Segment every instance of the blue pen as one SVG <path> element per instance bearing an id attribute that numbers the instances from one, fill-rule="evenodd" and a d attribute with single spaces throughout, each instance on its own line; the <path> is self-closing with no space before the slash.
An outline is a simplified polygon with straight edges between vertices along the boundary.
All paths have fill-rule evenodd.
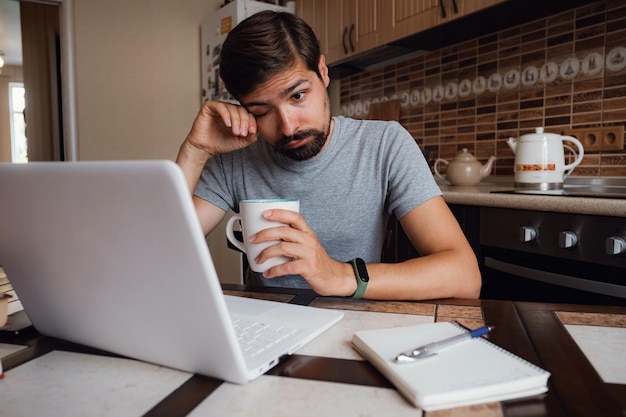
<path id="1" fill-rule="evenodd" d="M 484 326 L 459 335 L 455 336 L 439 341 L 430 343 L 416 348 L 406 352 L 401 353 L 394 359 L 398 363 L 410 363 L 416 361 L 416 360 L 434 356 L 438 351 L 455 344 L 468 340 L 479 337 L 491 331 L 495 327 L 488 326 Z"/>

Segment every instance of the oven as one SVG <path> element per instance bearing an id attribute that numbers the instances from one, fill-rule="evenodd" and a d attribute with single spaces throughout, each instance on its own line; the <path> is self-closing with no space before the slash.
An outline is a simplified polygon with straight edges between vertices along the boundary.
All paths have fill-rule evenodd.
<path id="1" fill-rule="evenodd" d="M 480 261 L 483 277 L 481 298 L 544 302 L 607 305 L 626 305 L 626 217 L 616 217 L 536 211 L 516 209 L 481 207 L 479 225 Z"/>

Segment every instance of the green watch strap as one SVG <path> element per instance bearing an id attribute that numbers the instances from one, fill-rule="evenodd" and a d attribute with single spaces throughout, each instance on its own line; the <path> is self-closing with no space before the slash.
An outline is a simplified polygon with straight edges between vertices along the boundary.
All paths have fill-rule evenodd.
<path id="1" fill-rule="evenodd" d="M 356 278 L 357 284 L 357 289 L 351 297 L 353 299 L 359 299 L 363 296 L 368 284 L 369 280 L 369 276 L 367 270 L 366 265 L 363 259 L 359 258 L 356 258 L 346 262 L 352 264 Z"/>

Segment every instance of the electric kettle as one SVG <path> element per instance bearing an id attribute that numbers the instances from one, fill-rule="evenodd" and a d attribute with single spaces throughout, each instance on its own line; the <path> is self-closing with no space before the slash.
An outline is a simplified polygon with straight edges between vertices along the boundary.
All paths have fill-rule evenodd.
<path id="1" fill-rule="evenodd" d="M 546 190 L 559 189 L 563 188 L 563 181 L 582 160 L 585 152 L 581 143 L 577 138 L 551 133 L 544 133 L 544 128 L 540 127 L 535 129 L 535 133 L 522 135 L 519 139 L 509 138 L 507 143 L 515 154 L 514 173 L 514 186 L 520 188 Z M 575 156 L 575 160 L 569 164 L 565 163 L 564 149 L 568 149 Z M 577 151 L 567 144 L 563 141 L 569 142 L 577 146 Z"/>

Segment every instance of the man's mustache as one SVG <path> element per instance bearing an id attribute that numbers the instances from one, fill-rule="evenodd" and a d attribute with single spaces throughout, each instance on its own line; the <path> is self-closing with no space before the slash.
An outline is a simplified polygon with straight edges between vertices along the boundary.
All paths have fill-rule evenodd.
<path id="1" fill-rule="evenodd" d="M 277 143 L 277 148 L 283 147 L 294 141 L 301 140 L 311 136 L 315 136 L 323 134 L 322 132 L 316 129 L 309 129 L 303 131 L 297 132 L 293 135 L 289 136 L 283 136 Z"/>

